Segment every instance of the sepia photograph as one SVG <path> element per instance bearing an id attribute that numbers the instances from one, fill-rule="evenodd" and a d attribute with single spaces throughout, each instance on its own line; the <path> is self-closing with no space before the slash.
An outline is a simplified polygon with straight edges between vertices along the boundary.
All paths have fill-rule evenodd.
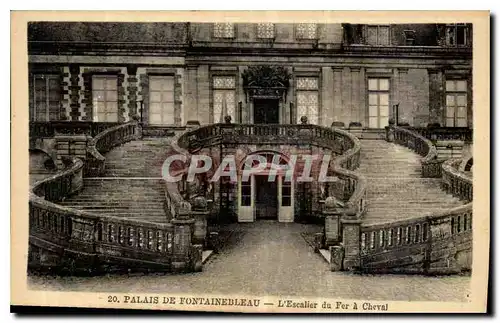
<path id="1" fill-rule="evenodd" d="M 489 256 L 489 12 L 374 13 L 327 14 L 274 12 L 162 13 L 147 19 L 147 14 L 114 15 L 103 12 L 80 14 L 76 12 L 12 12 L 13 64 L 20 68 L 13 78 L 13 125 L 13 180 L 17 177 L 19 189 L 13 189 L 12 224 L 12 251 L 11 278 L 18 291 L 12 291 L 11 305 L 23 305 L 232 312 L 383 313 L 397 311 L 446 312 L 484 312 L 486 308 Z"/>

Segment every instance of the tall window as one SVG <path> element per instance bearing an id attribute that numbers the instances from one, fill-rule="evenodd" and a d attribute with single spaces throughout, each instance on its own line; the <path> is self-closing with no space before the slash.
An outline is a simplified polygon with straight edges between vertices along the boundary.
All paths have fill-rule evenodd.
<path id="1" fill-rule="evenodd" d="M 34 86 L 33 109 L 31 117 L 31 120 L 38 121 L 51 121 L 60 119 L 61 91 L 61 86 L 60 77 L 57 75 L 34 75 Z"/>
<path id="2" fill-rule="evenodd" d="M 383 128 L 388 125 L 389 113 L 389 79 L 385 78 L 369 78 L 368 81 L 369 109 L 368 113 L 369 117 L 369 128 Z"/>
<path id="3" fill-rule="evenodd" d="M 275 34 L 274 25 L 273 23 L 258 23 L 257 28 L 257 37 L 261 39 L 270 39 L 274 38 Z"/>
<path id="4" fill-rule="evenodd" d="M 251 206 L 251 202 L 252 198 L 251 193 L 251 181 L 249 178 L 249 180 L 245 182 L 243 180 L 241 183 L 241 206 Z"/>
<path id="5" fill-rule="evenodd" d="M 389 26 L 385 25 L 386 26 L 380 25 L 368 25 L 366 31 L 366 43 L 369 45 L 389 45 L 390 43 L 390 39 Z"/>
<path id="6" fill-rule="evenodd" d="M 174 88 L 174 75 L 170 76 L 149 76 L 149 124 L 156 125 L 170 125 L 175 124 Z"/>
<path id="7" fill-rule="evenodd" d="M 233 38 L 234 36 L 234 24 L 232 23 L 214 23 L 213 28 L 213 36 L 216 38 Z"/>
<path id="8" fill-rule="evenodd" d="M 468 27 L 464 24 L 451 24 L 446 27 L 446 44 L 449 46 L 464 46 L 468 44 Z"/>
<path id="9" fill-rule="evenodd" d="M 296 25 L 296 38 L 299 39 L 317 39 L 317 24 L 313 23 L 301 23 Z"/>
<path id="10" fill-rule="evenodd" d="M 282 186 L 282 198 L 281 205 L 284 206 L 291 206 L 291 197 L 292 193 L 291 188 L 291 182 L 285 181 L 283 181 Z"/>
<path id="11" fill-rule="evenodd" d="M 445 121 L 447 127 L 467 127 L 467 80 L 446 80 L 446 123 Z"/>
<path id="12" fill-rule="evenodd" d="M 296 79 L 297 99 L 297 123 L 300 123 L 301 116 L 306 116 L 308 119 L 308 123 L 313 124 L 318 124 L 319 118 L 318 82 L 318 78 L 314 77 L 300 77 Z"/>
<path id="13" fill-rule="evenodd" d="M 93 121 L 98 122 L 118 122 L 117 81 L 117 76 L 111 76 L 92 76 L 92 85 L 93 111 Z"/>
<path id="14" fill-rule="evenodd" d="M 232 123 L 236 122 L 235 115 L 235 103 L 236 105 L 235 98 L 236 81 L 234 76 L 213 76 L 213 112 L 214 122 L 224 122 L 224 117 L 227 115 L 231 116 Z"/>

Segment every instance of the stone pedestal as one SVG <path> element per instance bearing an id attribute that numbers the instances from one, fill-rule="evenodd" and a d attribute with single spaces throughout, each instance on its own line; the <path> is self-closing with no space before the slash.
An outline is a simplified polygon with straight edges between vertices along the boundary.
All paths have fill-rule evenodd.
<path id="1" fill-rule="evenodd" d="M 56 165 L 58 169 L 63 169 L 65 166 L 64 159 L 67 158 L 72 159 L 76 157 L 85 160 L 87 152 L 86 148 L 87 146 L 87 142 L 90 138 L 90 136 L 83 134 L 74 135 L 60 134 L 56 134 L 55 139 L 56 143 L 55 144 L 57 151 L 57 156 Z"/>
<path id="2" fill-rule="evenodd" d="M 356 218 L 350 220 L 348 216 L 346 216 L 341 219 L 342 231 L 342 238 L 344 249 L 345 254 L 343 262 L 343 266 L 344 270 L 354 270 L 360 267 L 360 232 L 361 220 Z"/>
<path id="3" fill-rule="evenodd" d="M 330 260 L 330 270 L 333 271 L 341 271 L 343 268 L 344 253 L 344 249 L 343 246 L 339 245 L 340 246 L 330 246 L 329 250 L 331 259 Z"/>

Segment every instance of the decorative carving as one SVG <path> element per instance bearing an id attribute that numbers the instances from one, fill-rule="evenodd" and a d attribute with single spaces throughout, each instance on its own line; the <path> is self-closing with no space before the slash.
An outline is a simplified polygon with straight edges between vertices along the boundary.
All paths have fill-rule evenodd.
<path id="1" fill-rule="evenodd" d="M 251 66 L 242 73 L 243 85 L 245 92 L 247 101 L 257 97 L 258 98 L 276 98 L 285 101 L 291 75 L 286 68 L 279 66 Z"/>

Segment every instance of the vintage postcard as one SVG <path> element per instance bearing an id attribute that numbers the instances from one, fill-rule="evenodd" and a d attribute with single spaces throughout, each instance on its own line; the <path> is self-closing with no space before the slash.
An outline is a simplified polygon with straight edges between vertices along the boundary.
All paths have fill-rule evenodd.
<path id="1" fill-rule="evenodd" d="M 11 305 L 260 313 L 486 312 L 489 271 L 489 96 L 489 11 L 458 12 L 271 12 L 12 12 L 12 124 Z"/>

